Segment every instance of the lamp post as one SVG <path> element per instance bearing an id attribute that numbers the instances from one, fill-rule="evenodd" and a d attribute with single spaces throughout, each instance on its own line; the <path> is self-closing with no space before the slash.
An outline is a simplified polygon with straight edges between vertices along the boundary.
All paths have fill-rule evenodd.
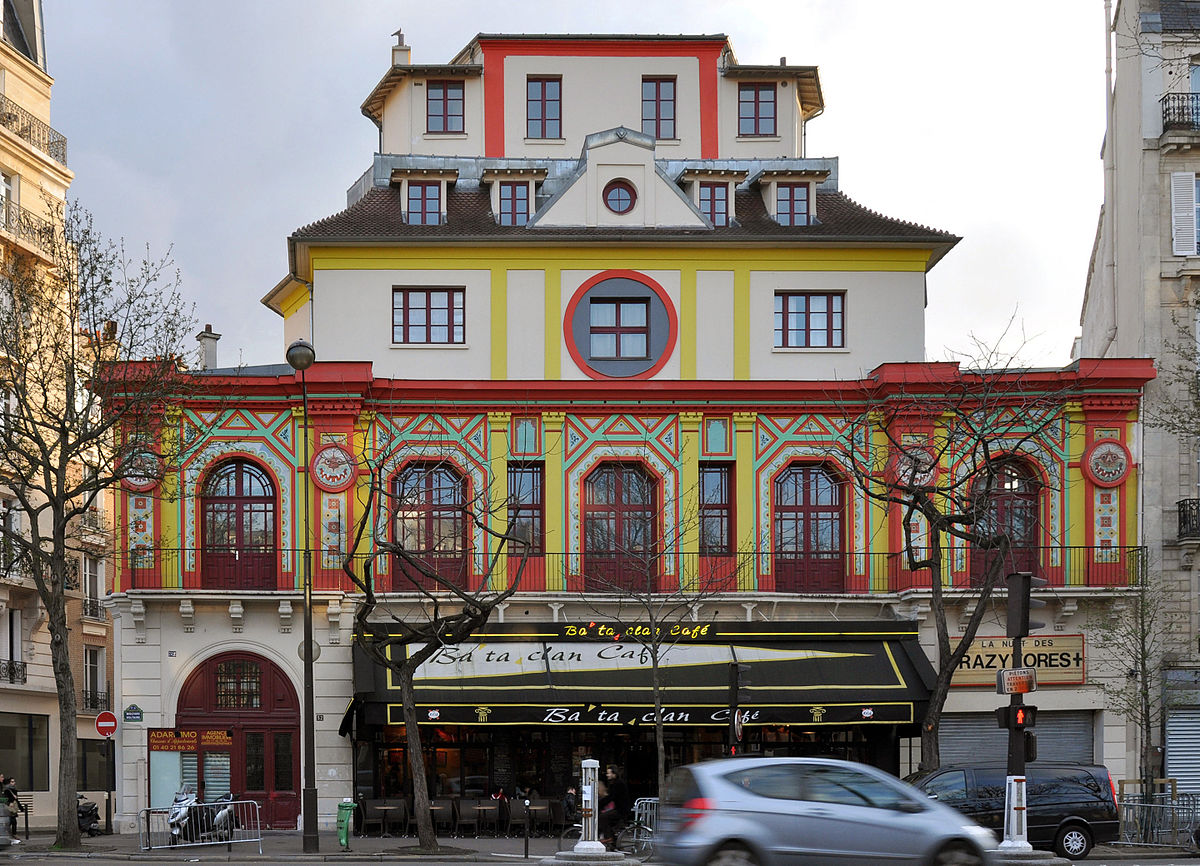
<path id="1" fill-rule="evenodd" d="M 288 346 L 286 357 L 288 364 L 300 373 L 302 389 L 304 433 L 303 437 L 304 483 L 304 516 L 303 579 L 304 601 L 303 619 L 304 627 L 303 663 L 304 683 L 303 744 L 303 779 L 302 800 L 303 852 L 310 853 L 319 852 L 319 839 L 317 827 L 317 795 L 315 777 L 315 731 L 312 602 L 312 574 L 310 520 L 310 499 L 308 469 L 310 461 L 308 399 L 305 371 L 316 361 L 315 350 L 309 342 L 299 338 Z"/>

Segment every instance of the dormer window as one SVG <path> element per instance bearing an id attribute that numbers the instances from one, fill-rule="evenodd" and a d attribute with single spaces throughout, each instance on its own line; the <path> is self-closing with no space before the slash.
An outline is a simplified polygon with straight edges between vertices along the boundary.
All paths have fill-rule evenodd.
<path id="1" fill-rule="evenodd" d="M 781 225 L 790 226 L 802 226 L 810 224 L 810 185 L 806 183 L 778 183 L 776 187 L 776 219 Z"/>
<path id="2" fill-rule="evenodd" d="M 441 223 L 441 182 L 420 182 L 410 181 L 408 185 L 407 206 L 407 222 L 411 225 L 437 225 Z"/>
<path id="3" fill-rule="evenodd" d="M 698 203 L 701 213 L 716 227 L 723 227 L 729 225 L 729 184 L 725 182 L 703 182 L 699 184 L 698 197 Z"/>
<path id="4" fill-rule="evenodd" d="M 529 181 L 504 181 L 499 184 L 499 224 L 503 226 L 524 226 L 529 220 Z"/>
<path id="5" fill-rule="evenodd" d="M 535 213 L 536 208 L 535 191 L 537 183 L 545 179 L 547 173 L 544 168 L 520 167 L 486 168 L 481 175 L 481 182 L 488 186 L 491 210 L 497 225 L 508 227 L 523 227 L 529 224 Z"/>

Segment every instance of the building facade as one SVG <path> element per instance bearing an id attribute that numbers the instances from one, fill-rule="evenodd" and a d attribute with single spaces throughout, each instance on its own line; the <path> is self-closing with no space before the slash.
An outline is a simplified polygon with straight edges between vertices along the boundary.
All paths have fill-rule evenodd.
<path id="1" fill-rule="evenodd" d="M 15 257 L 45 268 L 54 265 L 55 221 L 59 218 L 73 175 L 67 167 L 67 138 L 50 126 L 52 77 L 47 73 L 40 0 L 6 0 L 3 4 L 3 35 L 0 41 L 0 255 L 6 263 Z M 21 795 L 31 803 L 31 826 L 54 826 L 60 748 L 59 706 L 51 660 L 51 631 L 29 567 L 19 555 L 20 540 L 29 538 L 29 515 L 22 512 L 4 479 L 0 478 L 0 663 L 0 772 L 16 778 Z M 66 590 L 69 631 L 66 637 L 76 679 L 78 716 L 77 730 L 80 789 L 97 796 L 109 789 L 106 744 L 94 728 L 97 713 L 110 709 L 113 677 L 112 624 L 104 604 L 111 578 L 106 562 L 112 539 L 104 498 L 74 532 L 70 559 L 73 576 Z"/>
<path id="2" fill-rule="evenodd" d="M 1089 618 L 1139 575 L 1135 421 L 1149 363 L 1112 359 L 1048 371 L 976 372 L 924 361 L 924 280 L 957 237 L 874 213 L 839 192 L 837 160 L 806 154 L 804 126 L 824 108 L 815 67 L 740 65 L 725 37 L 479 35 L 450 64 L 415 65 L 401 35 L 389 68 L 362 106 L 380 130 L 380 149 L 339 213 L 298 229 L 288 241 L 290 272 L 263 300 L 282 317 L 286 342 L 308 338 L 320 359 L 301 376 L 285 365 L 236 371 L 209 364 L 210 398 L 190 397 L 161 433 L 186 445 L 180 465 L 120 495 L 119 639 L 121 706 L 137 705 L 144 722 L 122 728 L 121 825 L 183 778 L 261 799 L 273 826 L 297 826 L 302 675 L 298 650 L 305 551 L 313 551 L 318 789 L 324 826 L 343 797 L 403 796 L 408 778 L 396 677 L 355 649 L 354 622 L 364 597 L 341 566 L 371 560 L 377 621 L 421 619 L 436 605 L 464 604 L 449 590 L 516 589 L 471 644 L 446 647 L 417 674 L 417 697 L 433 794 L 476 797 L 500 787 L 560 794 L 586 755 L 626 766 L 635 792 L 650 791 L 654 711 L 644 636 L 652 611 L 670 610 L 664 713 L 671 764 L 722 754 L 729 728 L 728 665 L 750 666 L 744 713 L 746 750 L 762 754 L 836 753 L 902 772 L 909 767 L 932 676 L 928 580 L 904 564 L 905 511 L 874 502 L 855 479 L 897 471 L 874 462 L 892 440 L 918 449 L 946 434 L 950 407 L 987 418 L 1005 484 L 990 518 L 1003 523 L 1023 563 L 1053 584 L 1053 633 L 1037 646 L 1055 672 L 1040 698 L 1044 728 L 1074 756 L 1124 765 L 1125 719 L 1106 710 L 1087 669 Z M 992 709 L 1004 614 L 993 608 L 951 696 L 947 723 L 978 752 L 1003 749 Z M 969 616 L 986 557 L 959 543 L 948 551 L 947 604 L 952 632 Z M 930 472 L 959 478 L 970 449 L 948 442 Z M 515 536 L 521 544 L 496 556 L 495 536 Z"/>
<path id="3" fill-rule="evenodd" d="M 1142 531 L 1153 577 L 1171 597 L 1172 618 L 1163 687 L 1166 720 L 1154 737 L 1161 746 L 1156 774 L 1176 777 L 1184 791 L 1200 791 L 1200 694 L 1196 690 L 1200 609 L 1197 604 L 1195 550 L 1200 541 L 1200 477 L 1194 428 L 1195 408 L 1184 380 L 1195 375 L 1195 323 L 1200 254 L 1197 245 L 1197 179 L 1200 173 L 1200 18 L 1190 4 L 1170 0 L 1122 2 L 1115 9 L 1112 34 L 1113 69 L 1104 155 L 1105 193 L 1082 311 L 1081 356 L 1155 358 L 1161 375 L 1146 387 L 1144 411 L 1147 419 L 1138 460 L 1143 467 Z"/>

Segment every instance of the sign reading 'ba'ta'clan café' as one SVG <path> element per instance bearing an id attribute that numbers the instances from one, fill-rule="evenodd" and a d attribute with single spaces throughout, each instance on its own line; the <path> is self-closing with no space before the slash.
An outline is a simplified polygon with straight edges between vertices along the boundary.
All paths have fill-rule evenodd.
<path id="1" fill-rule="evenodd" d="M 951 681 L 952 686 L 995 686 L 998 671 L 1015 668 L 1033 668 L 1039 685 L 1077 685 L 1085 682 L 1086 674 L 1083 634 L 1055 635 L 1031 636 L 1022 639 L 1022 659 L 1013 660 L 1012 639 L 1003 636 L 977 637 L 970 645 Z"/>

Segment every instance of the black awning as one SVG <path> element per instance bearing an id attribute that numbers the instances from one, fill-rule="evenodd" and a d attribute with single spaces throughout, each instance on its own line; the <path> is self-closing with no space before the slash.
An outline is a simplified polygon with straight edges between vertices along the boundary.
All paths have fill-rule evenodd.
<path id="1" fill-rule="evenodd" d="M 918 705 L 927 702 L 934 673 L 912 632 L 891 634 L 837 633 L 833 629 L 821 639 L 781 640 L 777 630 L 769 641 L 754 640 L 758 635 L 742 634 L 725 643 L 688 643 L 661 647 L 659 666 L 664 723 L 676 725 L 728 725 L 729 664 L 735 661 L 749 666 L 749 684 L 740 707 L 747 725 L 802 724 L 908 724 L 919 718 Z M 635 641 L 522 640 L 517 635 L 443 648 L 418 671 L 415 686 L 418 715 L 425 724 L 533 724 L 632 725 L 653 723 L 654 695 L 650 651 Z M 393 673 L 379 670 L 371 702 L 385 705 L 388 724 L 403 723 L 398 684 Z"/>

